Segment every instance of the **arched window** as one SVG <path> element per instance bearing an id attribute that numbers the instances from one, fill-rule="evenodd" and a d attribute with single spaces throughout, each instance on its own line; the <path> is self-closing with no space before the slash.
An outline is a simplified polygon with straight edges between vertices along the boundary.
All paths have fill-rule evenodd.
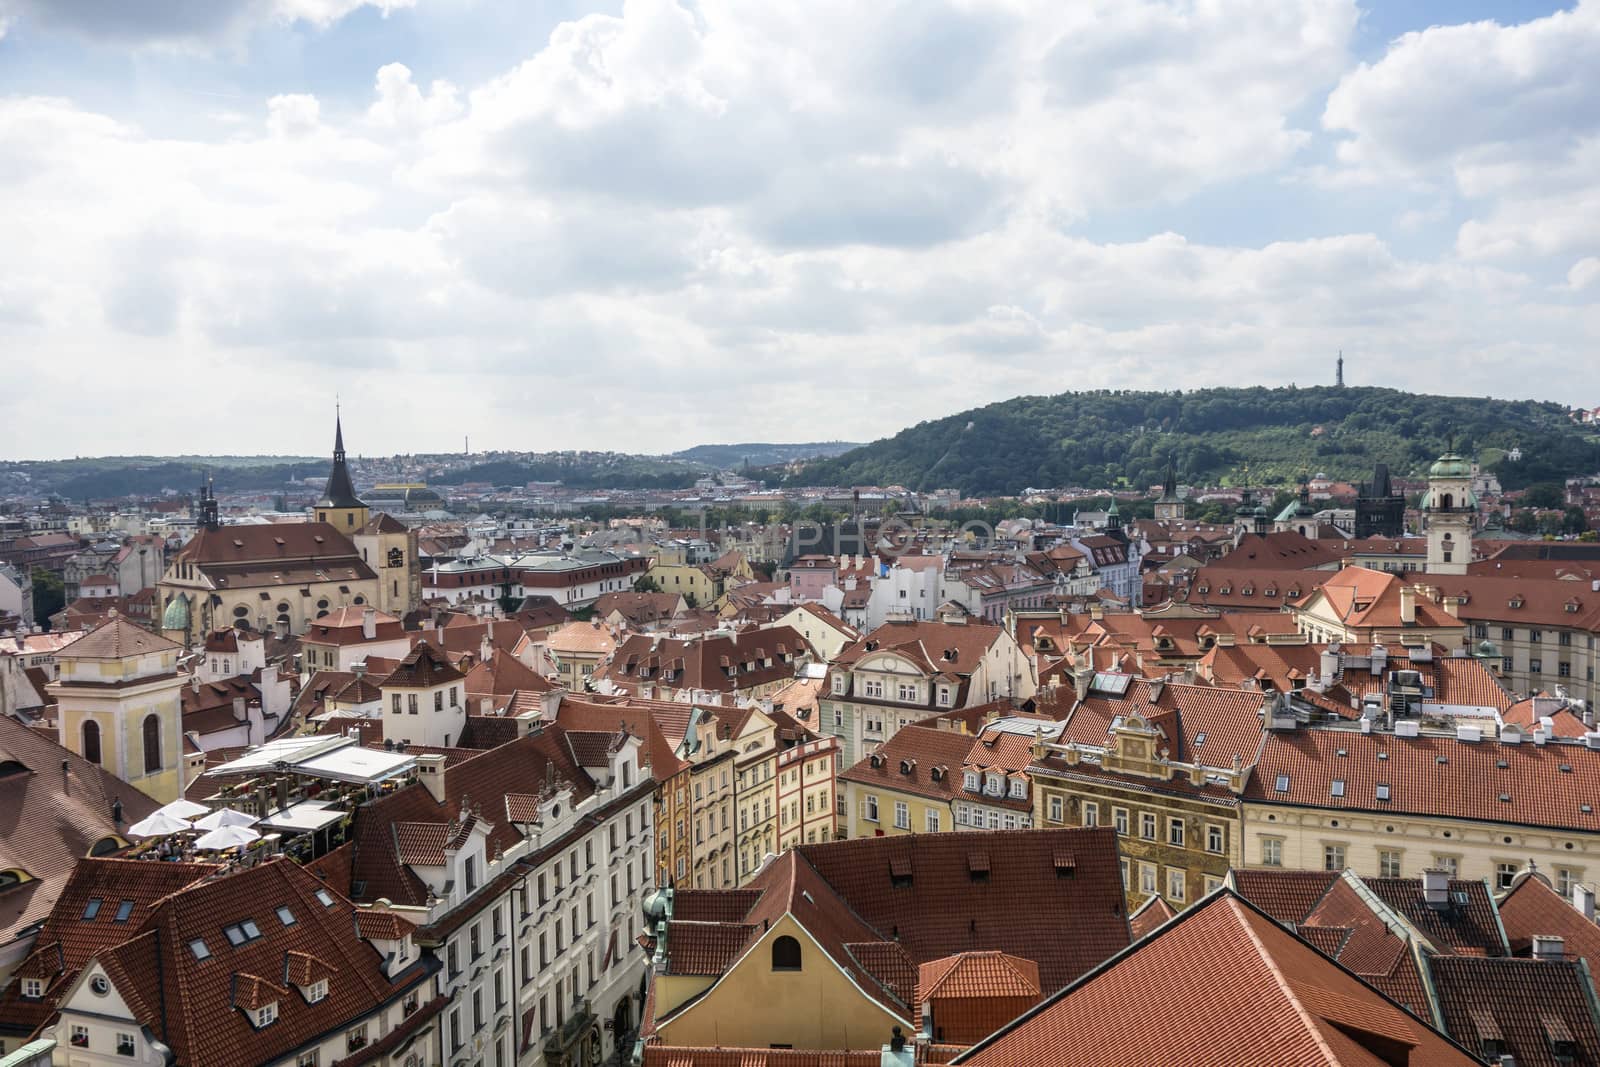
<path id="1" fill-rule="evenodd" d="M 81 727 L 82 741 L 82 754 L 84 758 L 98 765 L 102 762 L 100 731 L 98 723 L 92 720 L 86 720 Z"/>
<path id="2" fill-rule="evenodd" d="M 1450 510 L 1453 505 L 1453 498 L 1452 494 L 1446 493 L 1441 496 L 1441 505 L 1444 510 Z"/>
<path id="3" fill-rule="evenodd" d="M 144 770 L 146 774 L 158 772 L 162 769 L 162 760 L 160 748 L 160 722 L 157 715 L 147 715 L 143 722 Z"/>
<path id="4" fill-rule="evenodd" d="M 799 942 L 792 936 L 784 935 L 775 939 L 772 945 L 772 970 L 777 971 L 797 971 L 801 969 L 802 963 L 801 948 Z"/>

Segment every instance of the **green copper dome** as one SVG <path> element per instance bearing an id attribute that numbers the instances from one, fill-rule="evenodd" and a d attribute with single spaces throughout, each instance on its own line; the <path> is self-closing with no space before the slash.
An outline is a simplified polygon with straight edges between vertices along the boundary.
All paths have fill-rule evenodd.
<path id="1" fill-rule="evenodd" d="M 1470 478 L 1472 474 L 1470 463 L 1462 457 L 1452 451 L 1441 456 L 1429 469 L 1429 478 Z"/>
<path id="2" fill-rule="evenodd" d="M 190 623 L 190 614 L 188 598 L 180 595 L 174 598 L 167 606 L 162 617 L 162 630 L 187 630 Z"/>

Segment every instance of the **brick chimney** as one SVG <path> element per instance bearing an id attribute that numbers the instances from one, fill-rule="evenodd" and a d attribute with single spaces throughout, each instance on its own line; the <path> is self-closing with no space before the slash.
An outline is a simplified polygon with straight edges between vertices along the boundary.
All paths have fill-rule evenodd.
<path id="1" fill-rule="evenodd" d="M 372 606 L 366 606 L 362 614 L 362 634 L 363 640 L 370 641 L 374 640 L 376 636 L 376 611 Z"/>

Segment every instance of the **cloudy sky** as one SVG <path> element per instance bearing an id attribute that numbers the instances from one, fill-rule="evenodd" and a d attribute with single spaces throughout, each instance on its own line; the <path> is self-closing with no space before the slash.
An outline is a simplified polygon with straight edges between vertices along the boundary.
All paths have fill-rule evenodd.
<path id="1" fill-rule="evenodd" d="M 1600 404 L 1600 2 L 1248 0 L 904 0 L 638 0 L 603 5 L 517 0 L 0 0 L 0 457 L 122 453 L 323 453 L 338 392 L 352 450 L 367 453 L 488 448 L 666 451 L 708 441 L 866 439 L 993 399 L 1071 389 L 1330 382 L 1339 348 L 1352 383 Z"/>

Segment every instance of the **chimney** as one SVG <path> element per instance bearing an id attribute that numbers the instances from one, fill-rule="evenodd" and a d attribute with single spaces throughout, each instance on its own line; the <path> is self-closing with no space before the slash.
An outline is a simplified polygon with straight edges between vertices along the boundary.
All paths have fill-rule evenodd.
<path id="1" fill-rule="evenodd" d="M 1373 677 L 1381 677 L 1387 662 L 1387 650 L 1382 644 L 1373 644 L 1370 655 L 1370 672 Z"/>
<path id="2" fill-rule="evenodd" d="M 1573 906 L 1587 919 L 1591 921 L 1595 920 L 1595 907 L 1596 893 L 1594 887 L 1589 885 L 1579 884 L 1573 886 L 1572 897 Z"/>
<path id="3" fill-rule="evenodd" d="M 1564 938 L 1559 936 L 1535 935 L 1532 939 L 1532 955 L 1535 960 L 1559 961 L 1565 957 L 1564 945 Z"/>
<path id="4" fill-rule="evenodd" d="M 63 793 L 66 794 L 70 792 L 70 762 L 66 759 L 62 759 L 61 763 Z"/>
<path id="5" fill-rule="evenodd" d="M 124 821 L 123 806 L 119 796 L 113 798 L 111 802 L 110 808 L 113 825 L 120 828 Z"/>
<path id="6" fill-rule="evenodd" d="M 376 611 L 372 606 L 366 606 L 362 614 L 362 634 L 363 640 L 370 641 L 374 640 L 376 636 Z"/>
<path id="7" fill-rule="evenodd" d="M 1402 625 L 1414 625 L 1416 621 L 1416 597 L 1415 590 L 1409 585 L 1403 585 L 1400 594 L 1400 613 Z"/>
<path id="8" fill-rule="evenodd" d="M 232 702 L 232 710 L 235 721 L 239 722 L 243 722 L 247 720 L 246 704 L 245 698 L 241 696 L 235 696 Z"/>
<path id="9" fill-rule="evenodd" d="M 196 664 L 196 669 L 191 675 L 190 683 L 192 692 L 198 693 L 200 688 L 201 682 L 198 675 L 198 664 Z"/>
<path id="10" fill-rule="evenodd" d="M 1336 645 L 1330 645 L 1320 653 L 1319 662 L 1319 673 L 1321 684 L 1325 687 L 1335 684 L 1339 678 L 1341 662 L 1340 654 Z"/>
<path id="11" fill-rule="evenodd" d="M 445 758 L 442 753 L 424 753 L 416 755 L 415 760 L 418 779 L 427 789 L 437 803 L 444 803 L 444 768 Z"/>
<path id="12" fill-rule="evenodd" d="M 1427 907 L 1434 910 L 1443 910 L 1449 908 L 1449 871 L 1431 867 L 1422 871 L 1422 877 L 1424 901 Z"/>

